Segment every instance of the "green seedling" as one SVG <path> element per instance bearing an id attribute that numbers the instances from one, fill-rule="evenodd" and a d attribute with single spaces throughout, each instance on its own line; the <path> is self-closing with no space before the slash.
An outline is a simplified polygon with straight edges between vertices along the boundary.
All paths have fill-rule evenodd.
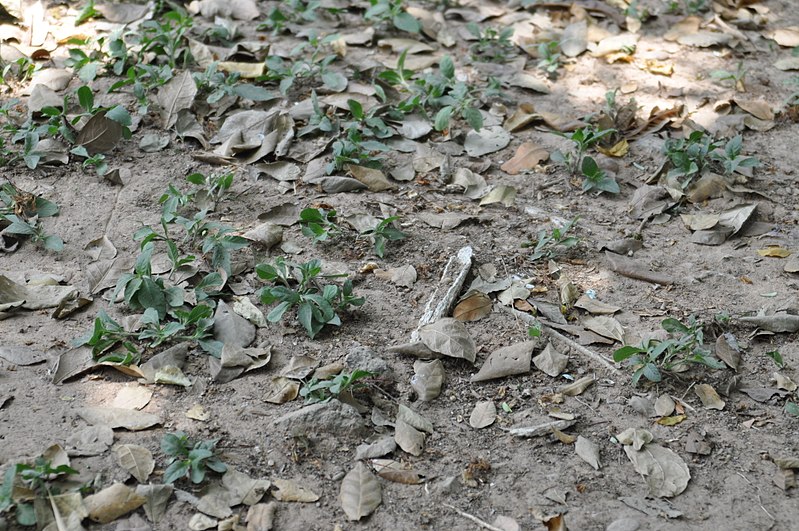
<path id="1" fill-rule="evenodd" d="M 784 369 L 786 365 L 783 358 L 781 354 L 777 349 L 773 351 L 769 351 L 764 354 L 771 359 L 780 370 Z"/>
<path id="2" fill-rule="evenodd" d="M 163 320 L 170 309 L 179 308 L 184 304 L 183 290 L 177 286 L 166 286 L 163 279 L 152 273 L 151 259 L 155 246 L 154 242 L 148 239 L 141 244 L 141 251 L 135 263 L 133 273 L 124 273 L 119 278 L 111 300 L 116 301 L 118 296 L 122 293 L 124 301 L 131 309 L 141 311 L 151 308 L 157 312 L 159 319 Z"/>
<path id="3" fill-rule="evenodd" d="M 522 247 L 533 247 L 533 251 L 530 256 L 531 261 L 536 261 L 544 259 L 548 260 L 564 254 L 579 243 L 579 238 L 568 235 L 580 217 L 576 217 L 567 223 L 561 228 L 555 226 L 550 234 L 543 230 L 539 231 L 537 239 L 535 243 L 522 244 Z"/>
<path id="4" fill-rule="evenodd" d="M 234 72 L 227 74 L 218 70 L 218 62 L 211 62 L 202 73 L 194 73 L 193 77 L 199 92 L 206 95 L 206 102 L 212 105 L 218 102 L 226 96 L 234 96 L 255 101 L 267 101 L 277 98 L 274 94 L 261 86 L 240 82 L 240 74 Z"/>
<path id="5" fill-rule="evenodd" d="M 561 65 L 562 56 L 560 52 L 560 44 L 556 41 L 552 41 L 539 44 L 537 49 L 539 60 L 536 67 L 543 71 L 551 78 L 557 77 L 557 72 Z"/>
<path id="6" fill-rule="evenodd" d="M 9 182 L 5 182 L 0 188 L 0 231 L 4 234 L 29 237 L 31 241 L 42 246 L 46 249 L 54 251 L 62 251 L 64 245 L 63 240 L 57 235 L 46 234 L 39 218 L 57 216 L 59 212 L 59 206 L 44 198 L 21 191 Z"/>
<path id="7" fill-rule="evenodd" d="M 352 126 L 346 130 L 344 135 L 334 142 L 332 146 L 332 160 L 326 169 L 328 173 L 344 170 L 350 164 L 378 168 L 382 165 L 382 158 L 376 154 L 390 150 L 384 143 L 374 140 L 365 139 L 360 129 L 356 126 Z"/>
<path id="8" fill-rule="evenodd" d="M 323 380 L 313 379 L 302 387 L 299 394 L 310 404 L 314 403 L 327 402 L 334 398 L 338 399 L 342 395 L 350 394 L 361 387 L 360 381 L 373 375 L 370 372 L 358 369 L 350 373 L 342 373 L 328 380 Z"/>
<path id="9" fill-rule="evenodd" d="M 607 136 L 615 133 L 615 129 L 607 129 L 599 131 L 589 125 L 568 134 L 560 133 L 556 134 L 570 140 L 574 143 L 574 149 L 564 154 L 559 150 L 554 151 L 551 156 L 551 160 L 565 165 L 572 176 L 576 176 L 578 172 L 583 166 L 583 159 L 588 150 L 595 146 L 598 142 Z"/>
<path id="10" fill-rule="evenodd" d="M 320 106 L 316 91 L 312 89 L 311 98 L 313 112 L 309 118 L 307 124 L 298 131 L 298 136 L 300 137 L 317 132 L 317 131 L 330 134 L 337 135 L 340 130 L 340 124 L 338 119 L 334 113 L 329 113 L 323 112 Z"/>
<path id="11" fill-rule="evenodd" d="M 581 169 L 584 179 L 582 187 L 584 191 L 597 190 L 601 192 L 606 192 L 616 194 L 620 192 L 619 185 L 613 177 L 607 175 L 605 171 L 600 168 L 593 157 L 588 156 L 584 156 L 581 165 Z"/>
<path id="12" fill-rule="evenodd" d="M 710 161 L 710 154 L 721 146 L 713 138 L 700 131 L 694 131 L 685 139 L 668 139 L 664 146 L 664 151 L 670 163 L 671 167 L 668 173 L 668 177 L 680 180 L 682 188 L 686 188 L 691 183 L 693 179 L 701 174 Z"/>
<path id="13" fill-rule="evenodd" d="M 492 62 L 498 62 L 503 63 L 508 61 L 510 57 L 515 54 L 516 48 L 515 44 L 510 40 L 514 32 L 514 27 L 508 27 L 500 29 L 489 27 L 481 30 L 480 26 L 473 22 L 469 22 L 466 27 L 469 32 L 478 40 L 470 46 L 470 51 L 473 59 L 485 59 Z"/>
<path id="14" fill-rule="evenodd" d="M 74 346 L 86 346 L 91 348 L 93 356 L 97 360 L 105 362 L 109 361 L 127 365 L 138 362 L 140 356 L 135 344 L 130 340 L 136 335 L 126 330 L 123 326 L 108 315 L 102 308 L 95 319 L 92 330 L 73 341 Z M 124 350 L 110 351 L 119 345 Z"/>
<path id="15" fill-rule="evenodd" d="M 314 243 L 328 241 L 340 235 L 342 231 L 336 221 L 336 210 L 327 210 L 320 208 L 306 208 L 301 211 L 300 216 L 300 220 L 301 230 L 304 235 L 312 239 Z"/>
<path id="16" fill-rule="evenodd" d="M 161 449 L 169 457 L 168 466 L 164 473 L 163 480 L 165 484 L 170 484 L 188 476 L 193 484 L 199 484 L 203 482 L 208 470 L 222 474 L 227 471 L 227 466 L 222 462 L 217 453 L 216 448 L 219 439 L 204 440 L 196 442 L 189 438 L 186 433 L 178 431 L 164 435 L 161 441 Z"/>
<path id="17" fill-rule="evenodd" d="M 651 382 L 662 382 L 663 373 L 671 373 L 683 368 L 690 364 L 699 364 L 716 369 L 722 369 L 726 366 L 719 360 L 712 356 L 711 352 L 703 343 L 704 337 L 702 325 L 691 315 L 686 325 L 676 319 L 667 319 L 661 322 L 661 327 L 669 333 L 669 338 L 665 340 L 650 339 L 643 341 L 640 346 L 625 346 L 615 351 L 613 355 L 614 362 L 619 363 L 623 362 L 634 370 L 632 378 L 633 385 L 637 385 L 642 376 Z"/>
<path id="18" fill-rule="evenodd" d="M 342 127 L 345 129 L 357 128 L 363 137 L 372 137 L 382 139 L 388 138 L 394 135 L 394 131 L 377 115 L 379 108 L 376 106 L 366 112 L 358 101 L 350 99 L 347 102 L 352 120 L 343 122 Z"/>
<path id="19" fill-rule="evenodd" d="M 274 7 L 268 14 L 266 19 L 258 27 L 259 30 L 268 30 L 272 31 L 273 35 L 277 35 L 286 29 L 286 24 L 290 22 L 299 23 L 306 22 L 315 22 L 318 16 L 316 11 L 320 8 L 321 4 L 318 0 L 284 0 L 279 7 Z"/>
<path id="20" fill-rule="evenodd" d="M 378 257 L 383 258 L 385 251 L 385 246 L 388 241 L 396 241 L 404 239 L 407 235 L 394 227 L 393 223 L 399 219 L 398 216 L 392 216 L 388 218 L 380 220 L 374 229 L 363 233 L 372 239 L 375 253 Z"/>
<path id="21" fill-rule="evenodd" d="M 161 60 L 165 59 L 166 63 L 172 70 L 179 66 L 185 67 L 190 57 L 187 50 L 186 41 L 189 32 L 193 24 L 193 19 L 182 8 L 164 13 L 159 20 L 146 20 L 141 25 L 142 32 L 139 44 L 141 48 L 140 56 L 151 53 Z"/>
<path id="22" fill-rule="evenodd" d="M 218 204 L 229 191 L 233 183 L 234 177 L 234 173 L 214 174 L 205 175 L 200 173 L 193 173 L 185 177 L 187 181 L 200 188 L 193 195 L 193 199 L 201 208 L 210 210 L 215 209 Z"/>
<path id="23" fill-rule="evenodd" d="M 176 223 L 182 226 L 186 231 L 186 237 L 184 241 L 192 243 L 204 256 L 212 270 L 223 269 L 229 277 L 232 273 L 231 266 L 232 251 L 242 249 L 248 246 L 250 242 L 245 238 L 231 234 L 235 229 L 219 222 L 206 220 L 207 211 L 201 210 L 190 219 L 179 216 L 175 219 Z"/>
<path id="24" fill-rule="evenodd" d="M 344 75 L 329 68 L 330 64 L 337 59 L 337 54 L 327 53 L 331 43 L 340 37 L 337 33 L 320 38 L 313 30 L 308 37 L 308 41 L 294 48 L 291 52 L 292 57 L 298 57 L 307 49 L 312 49 L 309 59 L 299 58 L 290 63 L 278 56 L 270 56 L 266 58 L 267 73 L 263 76 L 263 81 L 277 81 L 280 92 L 285 95 L 292 86 L 299 80 L 307 79 L 312 81 L 320 79 L 324 87 L 337 93 L 347 87 L 348 81 Z"/>
<path id="25" fill-rule="evenodd" d="M 57 495 L 61 493 L 55 483 L 69 476 L 79 473 L 69 466 L 64 464 L 53 467 L 51 462 L 44 458 L 38 457 L 33 465 L 23 464 L 17 464 L 8 468 L 5 472 L 0 490 L 0 515 L 14 509 L 16 522 L 19 526 L 32 526 L 37 524 L 37 515 L 33 504 L 27 502 L 27 496 L 22 496 L 20 500 L 15 497 L 17 488 L 31 491 L 35 497 L 42 499 L 51 499 L 51 495 Z"/>
<path id="26" fill-rule="evenodd" d="M 537 338 L 542 336 L 543 332 L 543 326 L 541 322 L 536 319 L 533 324 L 529 326 L 527 332 L 529 337 Z"/>
<path id="27" fill-rule="evenodd" d="M 369 0 L 371 5 L 364 14 L 365 20 L 381 23 L 390 24 L 395 28 L 399 30 L 411 33 L 419 33 L 421 29 L 421 23 L 406 11 L 403 5 L 403 0 Z"/>
<path id="28" fill-rule="evenodd" d="M 86 83 L 93 81 L 97 76 L 97 71 L 101 68 L 102 63 L 99 58 L 90 56 L 83 51 L 77 48 L 73 48 L 68 51 L 69 56 L 65 61 L 65 65 L 73 69 L 77 74 L 79 79 Z"/>
<path id="29" fill-rule="evenodd" d="M 364 298 L 354 296 L 351 280 L 345 281 L 342 286 L 331 284 L 322 285 L 320 280 L 347 275 L 321 275 L 321 264 L 319 260 L 314 260 L 301 264 L 288 263 L 283 257 L 278 257 L 274 264 L 261 264 L 256 267 L 256 274 L 262 279 L 272 284 L 260 290 L 261 301 L 266 305 L 278 303 L 267 315 L 268 322 L 279 322 L 291 308 L 297 307 L 297 319 L 312 339 L 327 325 L 340 326 L 341 321 L 338 311 L 347 311 L 350 306 L 361 306 L 366 302 Z"/>
<path id="30" fill-rule="evenodd" d="M 731 139 L 724 145 L 723 149 L 718 149 L 710 153 L 710 158 L 714 161 L 722 166 L 725 175 L 731 175 L 739 169 L 745 167 L 752 168 L 760 165 L 760 161 L 754 157 L 746 157 L 741 155 L 742 149 L 742 135 L 737 135 Z"/>
<path id="31" fill-rule="evenodd" d="M 88 0 L 84 6 L 81 9 L 74 23 L 75 26 L 78 26 L 93 18 L 97 18 L 102 16 L 100 12 L 95 9 L 95 4 L 94 0 Z"/>
<path id="32" fill-rule="evenodd" d="M 739 62 L 736 71 L 732 72 L 725 70 L 715 70 L 710 72 L 710 77 L 723 84 L 730 84 L 738 92 L 746 92 L 745 83 L 745 78 L 748 70 L 743 66 L 743 62 Z"/>

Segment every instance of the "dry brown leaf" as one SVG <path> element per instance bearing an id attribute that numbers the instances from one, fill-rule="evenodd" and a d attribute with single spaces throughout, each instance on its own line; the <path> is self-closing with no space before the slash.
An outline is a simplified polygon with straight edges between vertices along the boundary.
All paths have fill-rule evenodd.
<path id="1" fill-rule="evenodd" d="M 191 107 L 197 94 L 197 88 L 190 71 L 184 70 L 175 76 L 168 82 L 160 88 L 156 99 L 161 109 L 160 112 L 163 128 L 168 129 L 172 127 L 176 122 L 180 111 Z"/>
<path id="2" fill-rule="evenodd" d="M 709 409 L 723 410 L 725 406 L 725 402 L 720 398 L 718 394 L 712 386 L 708 384 L 700 384 L 695 387 L 695 393 L 700 399 L 704 406 Z"/>
<path id="3" fill-rule="evenodd" d="M 104 524 L 111 522 L 124 515 L 136 509 L 145 503 L 145 498 L 129 487 L 121 483 L 115 483 L 110 486 L 84 499 L 84 504 L 88 512 L 88 516 L 92 521 Z"/>
<path id="4" fill-rule="evenodd" d="M 536 341 L 527 341 L 499 348 L 490 354 L 477 373 L 471 377 L 471 382 L 477 382 L 519 374 L 524 374 L 530 371 L 532 352 L 539 343 Z"/>
<path id="5" fill-rule="evenodd" d="M 391 459 L 372 459 L 370 462 L 374 468 L 378 476 L 389 481 L 410 485 L 422 483 L 423 479 L 417 471 L 405 467 L 400 463 Z"/>
<path id="6" fill-rule="evenodd" d="M 478 402 L 473 409 L 470 416 L 469 421 L 470 426 L 476 429 L 486 428 L 495 422 L 497 411 L 496 406 L 493 401 L 489 400 L 489 401 Z"/>
<path id="7" fill-rule="evenodd" d="M 401 419 L 398 418 L 395 423 L 395 440 L 398 446 L 404 451 L 415 456 L 420 456 L 423 450 L 425 435 L 423 433 Z"/>
<path id="8" fill-rule="evenodd" d="M 501 166 L 501 170 L 511 175 L 515 175 L 527 170 L 532 170 L 542 162 L 549 158 L 549 154 L 546 149 L 535 143 L 531 142 L 525 142 L 518 147 L 516 152 L 513 157 L 506 162 Z"/>
<path id="9" fill-rule="evenodd" d="M 123 128 L 118 122 L 106 117 L 106 113 L 103 111 L 92 116 L 86 123 L 77 136 L 75 144 L 83 146 L 90 155 L 94 155 L 100 153 L 105 153 L 112 150 L 123 136 Z"/>
<path id="10" fill-rule="evenodd" d="M 769 246 L 768 248 L 762 249 L 757 250 L 757 253 L 761 256 L 765 257 L 769 257 L 786 258 L 792 254 L 792 252 L 784 248 L 777 246 Z"/>
<path id="11" fill-rule="evenodd" d="M 358 462 L 355 466 L 344 478 L 341 485 L 339 498 L 343 509 L 350 521 L 357 521 L 373 512 L 382 502 L 382 491 L 379 481 L 363 462 Z"/>
<path id="12" fill-rule="evenodd" d="M 302 487 L 296 482 L 290 480 L 278 479 L 274 479 L 273 484 L 278 490 L 273 493 L 274 498 L 279 501 L 292 502 L 299 502 L 310 503 L 315 502 L 319 499 L 318 495 L 308 488 Z"/>
<path id="13" fill-rule="evenodd" d="M 491 312 L 492 306 L 492 302 L 489 296 L 479 291 L 472 291 L 465 296 L 456 306 L 453 311 L 453 317 L 459 321 L 465 322 L 478 320 L 488 316 Z"/>
<path id="14" fill-rule="evenodd" d="M 598 446 L 588 439 L 578 435 L 575 445 L 575 451 L 578 456 L 585 461 L 596 470 L 599 470 L 601 466 Z"/>

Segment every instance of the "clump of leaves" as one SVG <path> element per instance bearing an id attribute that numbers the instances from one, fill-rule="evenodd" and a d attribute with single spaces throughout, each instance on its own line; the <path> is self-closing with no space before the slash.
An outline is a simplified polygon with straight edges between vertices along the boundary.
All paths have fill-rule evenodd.
<path id="1" fill-rule="evenodd" d="M 300 220 L 301 230 L 304 235 L 312 239 L 314 243 L 327 241 L 336 237 L 341 234 L 341 228 L 336 222 L 337 213 L 334 209 L 328 210 L 321 208 L 306 208 L 301 211 L 300 216 Z"/>
<path id="2" fill-rule="evenodd" d="M 699 364 L 716 369 L 723 369 L 726 365 L 713 356 L 708 348 L 704 346 L 704 336 L 702 324 L 697 321 L 694 316 L 690 316 L 685 324 L 676 319 L 670 318 L 662 321 L 661 326 L 669 334 L 669 338 L 664 340 L 650 339 L 643 341 L 640 346 L 624 346 L 614 352 L 613 358 L 617 363 L 624 362 L 634 370 L 632 381 L 633 385 L 637 385 L 642 376 L 653 383 L 662 381 L 663 373 L 671 373 L 683 368 L 690 364 Z"/>
<path id="3" fill-rule="evenodd" d="M 374 229 L 363 233 L 372 238 L 374 245 L 374 250 L 378 257 L 383 258 L 385 251 L 385 246 L 388 241 L 396 241 L 404 239 L 407 235 L 394 227 L 393 223 L 399 219 L 398 216 L 392 216 L 378 222 Z"/>
<path id="4" fill-rule="evenodd" d="M 354 125 L 346 130 L 344 135 L 335 141 L 332 146 L 332 160 L 326 168 L 328 173 L 344 170 L 347 165 L 352 164 L 376 168 L 381 166 L 383 159 L 376 154 L 390 150 L 387 146 L 380 141 L 364 138 L 363 131 L 358 127 Z"/>
<path id="5" fill-rule="evenodd" d="M 572 176 L 577 175 L 578 171 L 585 168 L 583 160 L 588 150 L 595 146 L 601 140 L 611 134 L 616 133 L 614 129 L 597 130 L 593 125 L 588 125 L 568 134 L 560 133 L 557 134 L 571 140 L 574 144 L 574 149 L 564 154 L 559 150 L 554 151 L 551 156 L 552 161 L 564 164 Z M 585 169 L 591 170 L 590 166 Z"/>
<path id="6" fill-rule="evenodd" d="M 371 5 L 363 15 L 366 20 L 382 23 L 390 24 L 397 29 L 411 33 L 419 33 L 421 29 L 421 25 L 418 20 L 408 13 L 403 5 L 403 0 L 369 0 Z"/>
<path id="7" fill-rule="evenodd" d="M 159 19 L 146 20 L 141 24 L 140 55 L 151 53 L 158 59 L 165 60 L 167 65 L 172 69 L 185 66 L 191 58 L 186 45 L 189 32 L 193 24 L 193 19 L 185 10 L 179 8 L 165 13 Z"/>
<path id="8" fill-rule="evenodd" d="M 347 275 L 322 275 L 321 261 L 313 260 L 300 264 L 286 261 L 284 257 L 278 257 L 273 264 L 261 264 L 256 267 L 256 274 L 262 279 L 273 284 L 260 289 L 261 301 L 267 305 L 278 303 L 267 315 L 268 322 L 277 322 L 292 308 L 297 307 L 297 319 L 312 339 L 327 325 L 340 326 L 341 320 L 338 312 L 348 310 L 350 306 L 362 306 L 365 301 L 364 297 L 354 297 L 352 282 L 348 280 L 341 286 L 334 284 L 322 284 L 322 280 Z"/>
<path id="9" fill-rule="evenodd" d="M 278 56 L 270 56 L 266 58 L 267 73 L 262 77 L 266 81 L 277 81 L 281 93 L 285 95 L 288 91 L 299 79 L 321 79 L 323 86 L 328 89 L 337 92 L 346 88 L 348 81 L 344 75 L 329 68 L 330 64 L 337 59 L 337 55 L 329 52 L 331 43 L 339 38 L 339 34 L 332 34 L 321 38 L 312 30 L 308 37 L 308 41 L 297 46 L 291 52 L 291 57 L 298 57 L 290 63 Z M 309 48 L 311 53 L 309 58 L 300 57 Z"/>
<path id="10" fill-rule="evenodd" d="M 477 23 L 469 22 L 466 27 L 469 32 L 478 40 L 470 46 L 470 51 L 474 60 L 479 58 L 494 62 L 499 62 L 503 63 L 508 61 L 511 55 L 515 54 L 516 47 L 511 40 L 514 30 L 513 26 L 500 29 L 489 27 L 482 29 Z"/>
<path id="11" fill-rule="evenodd" d="M 562 228 L 554 227 L 550 234 L 545 230 L 539 231 L 538 236 L 534 244 L 530 243 L 522 244 L 522 247 L 533 247 L 533 251 L 530 256 L 531 261 L 537 261 L 543 259 L 551 259 L 564 254 L 570 249 L 579 243 L 579 238 L 568 234 L 579 219 L 579 216 L 566 223 Z"/>
<path id="12" fill-rule="evenodd" d="M 671 165 L 667 177 L 679 179 L 683 188 L 687 187 L 693 179 L 701 174 L 710 161 L 710 154 L 720 147 L 720 143 L 716 142 L 712 137 L 701 131 L 693 131 L 688 138 L 671 139 L 667 140 L 664 146 L 664 151 Z"/>
<path id="13" fill-rule="evenodd" d="M 760 162 L 757 158 L 742 156 L 743 140 L 741 135 L 737 135 L 726 143 L 722 149 L 718 149 L 710 153 L 710 157 L 721 166 L 725 175 L 731 175 L 740 168 L 745 167 L 754 167 L 759 166 Z"/>
<path id="14" fill-rule="evenodd" d="M 39 218 L 57 216 L 59 212 L 59 206 L 44 198 L 20 190 L 11 183 L 7 182 L 0 186 L 0 233 L 17 237 L 27 237 L 36 244 L 41 244 L 46 250 L 61 251 L 64 245 L 63 240 L 57 235 L 45 233 Z"/>
<path id="15" fill-rule="evenodd" d="M 334 398 L 338 398 L 345 393 L 350 393 L 360 387 L 359 381 L 372 376 L 372 373 L 361 369 L 357 369 L 350 373 L 341 373 L 329 380 L 319 380 L 315 378 L 304 385 L 300 390 L 299 394 L 309 403 L 327 402 Z"/>
<path id="16" fill-rule="evenodd" d="M 208 470 L 223 474 L 227 471 L 227 467 L 221 460 L 216 451 L 216 445 L 220 439 L 196 441 L 191 440 L 186 433 L 178 431 L 164 435 L 161 441 L 161 449 L 169 457 L 168 466 L 164 473 L 163 479 L 164 483 L 171 484 L 178 480 L 188 476 L 193 483 L 198 484 L 203 482 Z"/>

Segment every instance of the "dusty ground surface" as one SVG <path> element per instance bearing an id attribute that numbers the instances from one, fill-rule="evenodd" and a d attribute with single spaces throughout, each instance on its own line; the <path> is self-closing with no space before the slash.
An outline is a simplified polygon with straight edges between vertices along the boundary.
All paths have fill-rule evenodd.
<path id="1" fill-rule="evenodd" d="M 163 128 L 155 105 L 139 120 L 132 95 L 104 95 L 113 75 L 95 80 L 96 99 L 104 105 L 120 103 L 134 114 L 135 131 L 106 155 L 111 168 L 129 169 L 121 186 L 81 168 L 79 160 L 29 169 L 19 160 L 2 168 L 2 179 L 60 205 L 60 215 L 42 220 L 46 231 L 64 238 L 64 250 L 55 253 L 27 241 L 0 256 L 0 273 L 22 284 L 50 274 L 94 301 L 62 319 L 51 318 L 52 310 L 10 309 L 0 321 L 4 354 L 0 359 L 0 469 L 31 461 L 54 443 L 68 448 L 67 440 L 90 424 L 78 412 L 85 407 L 109 408 L 121 391 L 137 385 L 153 392 L 142 411 L 159 416 L 158 425 L 140 431 L 114 430 L 113 445 L 136 444 L 149 449 L 156 461 L 149 483 L 160 484 L 168 461 L 159 444 L 165 433 L 182 430 L 195 439 L 219 439 L 220 458 L 231 468 L 273 483 L 261 503 L 275 503 L 274 529 L 478 529 L 464 512 L 499 529 L 793 529 L 799 516 L 791 469 L 781 470 L 774 458 L 796 458 L 798 418 L 783 408 L 797 397 L 773 382 L 775 372 L 796 379 L 799 355 L 792 333 L 756 334 L 737 319 L 763 310 L 795 312 L 797 279 L 783 268 L 790 259 L 760 255 L 769 245 L 797 251 L 796 126 L 785 110 L 793 73 L 772 66 L 792 53 L 766 37 L 772 30 L 799 25 L 797 12 L 788 0 L 757 2 L 737 14 L 754 20 L 736 25 L 735 10 L 721 2 L 699 16 L 708 30 L 734 36 L 722 45 L 695 48 L 663 37 L 687 14 L 682 4 L 673 14 L 659 1 L 647 5 L 658 16 L 643 23 L 634 54 L 612 63 L 587 51 L 565 61 L 551 80 L 535 67 L 539 60 L 516 47 L 506 64 L 483 64 L 470 59 L 464 17 L 475 16 L 483 27 L 517 25 L 516 37 L 534 38 L 583 20 L 610 33 L 625 33 L 607 14 L 623 18 L 621 8 L 598 1 L 599 11 L 553 6 L 521 10 L 498 3 L 465 5 L 458 10 L 419 4 L 431 12 L 440 9 L 457 43 L 447 49 L 428 36 L 415 36 L 363 21 L 355 8 L 317 24 L 319 31 L 354 35 L 375 28 L 374 42 L 386 35 L 418 39 L 435 49 L 420 56 L 453 55 L 458 73 L 484 86 L 487 74 L 508 80 L 522 66 L 550 89 L 548 94 L 505 86 L 506 99 L 482 107 L 500 125 L 525 102 L 565 123 L 603 110 L 606 92 L 617 89 L 620 105 L 634 97 L 643 118 L 653 109 L 683 108 L 631 139 L 629 154 L 616 159 L 592 153 L 620 184 L 620 194 L 584 193 L 562 166 L 546 159 L 514 175 L 499 169 L 527 141 L 550 152 L 572 146 L 541 120 L 515 131 L 507 148 L 473 158 L 461 150 L 469 125 L 454 120 L 448 136 L 434 131 L 415 140 L 436 153 L 451 153 L 451 173 L 466 167 L 483 176 L 489 186 L 507 185 L 516 189 L 515 200 L 482 205 L 448 182 L 439 157 L 427 165 L 422 152 L 388 152 L 384 169 L 416 166 L 412 181 L 389 180 L 392 189 L 331 193 L 308 181 L 304 161 L 270 153 L 264 160 L 298 163 L 300 178 L 287 184 L 256 173 L 240 159 L 212 165 L 198 158 L 206 149 Z M 132 235 L 144 224 L 157 225 L 162 210 L 157 200 L 170 184 L 189 191 L 186 175 L 233 172 L 233 186 L 208 216 L 243 232 L 255 226 L 282 204 L 302 208 L 325 205 L 344 217 L 360 213 L 398 216 L 405 240 L 387 242 L 385 257 L 376 257 L 369 240 L 350 229 L 334 241 L 312 244 L 296 224 L 284 227 L 283 243 L 267 250 L 254 244 L 234 253 L 234 271 L 219 301 L 247 295 L 265 314 L 253 265 L 286 255 L 299 262 L 319 257 L 331 270 L 348 272 L 365 304 L 310 340 L 291 312 L 282 321 L 258 328 L 254 345 L 272 345 L 270 363 L 222 384 L 209 376 L 209 355 L 192 343 L 184 369 L 191 386 L 143 383 L 110 367 L 95 367 L 54 384 L 57 361 L 86 355 L 70 343 L 90 330 L 100 308 L 117 319 L 138 313 L 121 304 L 109 304 L 113 288 L 90 294 L 88 243 L 105 235 L 120 257 L 135 258 L 140 250 Z M 631 384 L 632 369 L 621 363 L 615 371 L 555 338 L 552 346 L 569 357 L 567 366 L 554 378 L 533 366 L 523 373 L 481 382 L 470 381 L 492 351 L 528 340 L 529 322 L 502 309 L 494 291 L 490 315 L 464 324 L 478 349 L 476 362 L 443 357 L 445 376 L 441 395 L 424 402 L 410 386 L 415 358 L 386 349 L 409 341 L 449 259 L 466 245 L 475 253 L 461 296 L 479 273 L 494 267 L 496 280 L 521 279 L 531 292 L 514 302 L 525 313 L 524 298 L 564 307 L 569 324 L 580 327 L 590 314 L 559 299 L 563 281 L 619 309 L 614 315 L 630 345 L 658 331 L 662 319 L 698 317 L 711 349 L 724 331 L 735 336 L 742 352 L 738 371 L 697 366 L 654 383 Z M 743 134 L 745 153 L 762 161 L 745 183 L 694 202 L 682 198 L 663 215 L 642 219 L 632 214 L 631 198 L 646 181 L 656 187 L 664 142 L 701 125 L 720 138 Z M 416 411 L 433 424 L 417 456 L 397 448 L 384 455 L 422 477 L 417 485 L 379 479 L 383 503 L 358 522 L 349 521 L 338 499 L 344 475 L 355 467 L 357 445 L 394 435 L 393 421 L 400 403 Z M 322 366 L 338 363 L 379 372 L 354 394 L 362 406 L 360 424 L 331 414 L 320 421 L 275 424 L 276 420 L 305 406 L 301 397 L 278 405 L 264 400 L 293 357 Z M 676 497 L 648 497 L 647 481 L 635 470 L 617 436 L 628 428 L 645 429 L 686 464 L 691 478 Z M 160 521 L 152 523 L 141 508 L 107 525 L 83 521 L 88 529 L 187 529 L 203 491 L 222 482 L 211 472 L 203 486 L 180 479 Z M 744 229 L 717 246 L 697 245 L 679 214 L 716 213 L 754 202 L 757 207 Z M 139 482 L 118 464 L 111 446 L 91 456 L 73 455 L 71 465 L 92 491 L 120 482 L 134 488 Z M 671 285 L 659 285 L 618 274 L 606 259 L 603 244 L 639 235 L 644 246 L 630 254 L 640 266 L 673 278 Z M 232 101 L 232 111 L 194 108 L 209 139 L 236 108 L 287 108 L 308 98 L 311 84 L 292 87 L 287 98 L 268 102 Z M 356 76 L 356 71 L 399 55 L 385 48 L 349 44 L 346 56 L 332 63 L 335 70 L 367 86 L 378 67 Z M 532 260 L 530 248 L 521 246 L 579 216 L 572 232 L 581 242 L 550 260 Z M 237 22 L 242 38 L 289 49 L 294 37 L 254 30 L 274 3 L 258 1 L 259 19 Z M 759 131 L 747 129 L 733 100 L 763 100 L 775 113 Z M 522 438 L 506 430 L 548 422 L 554 413 L 577 421 L 561 433 Z M 417 279 L 405 287 L 372 273 L 369 262 L 384 270 L 413 265 Z M 318 495 L 316 502 L 287 501 L 275 484 L 288 479 Z M 597 445 L 602 466 L 597 470 L 576 454 L 573 438 L 579 435 Z M 740 63 L 746 71 L 745 93 L 709 77 L 712 70 L 736 71 Z M 468 422 L 476 404 L 489 401 L 497 407 L 496 420 L 477 430 Z M 452 229 L 434 228 L 423 220 L 430 213 L 459 213 L 469 218 Z M 725 402 L 722 410 L 707 408 L 694 392 L 699 384 L 712 384 Z M 149 132 L 170 137 L 170 144 L 159 152 L 142 152 L 138 141 Z M 559 387 L 581 377 L 592 377 L 595 383 L 574 397 L 559 393 Z M 28 81 L 12 81 L 2 99 L 20 98 L 24 114 Z M 584 347 L 608 360 L 622 342 L 610 340 Z M 678 411 L 657 415 L 652 404 L 666 394 L 676 400 Z M 672 75 L 656 75 L 641 65 L 649 58 L 673 65 Z M 243 525 L 249 507 L 239 504 L 219 514 Z M 166 349 L 139 343 L 142 363 Z M 56 6 L 46 12 L 54 28 L 68 11 Z M 740 391 L 743 387 L 771 389 L 759 401 Z M 195 39 L 213 18 L 195 15 Z M 64 65 L 61 45 L 44 68 Z M 187 411 L 200 404 L 206 420 L 188 419 Z M 15 510 L 9 511 L 0 527 L 17 528 Z M 785 366 L 779 369 L 765 353 L 779 351 Z M 686 417 L 672 426 L 657 420 L 681 414 Z M 534 356 L 547 344 L 547 333 L 536 342 Z M 381 411 L 390 424 L 376 423 L 374 410 Z M 61 95 L 83 84 L 75 77 Z M 697 454 L 697 439 L 709 445 Z"/>

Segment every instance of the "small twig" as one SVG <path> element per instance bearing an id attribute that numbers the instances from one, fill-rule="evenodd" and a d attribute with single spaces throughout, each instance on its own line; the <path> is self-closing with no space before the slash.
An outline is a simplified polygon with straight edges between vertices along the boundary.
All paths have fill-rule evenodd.
<path id="1" fill-rule="evenodd" d="M 460 510 L 453 506 L 445 503 L 441 504 L 455 511 L 460 515 L 468 519 L 487 530 L 492 531 L 503 531 L 502 529 L 494 526 L 470 514 Z"/>
<path id="2" fill-rule="evenodd" d="M 736 473 L 744 479 L 748 484 L 756 489 L 757 493 L 757 498 L 759 506 L 772 521 L 772 525 L 767 529 L 771 529 L 777 522 L 777 519 L 764 507 L 760 493 L 760 488 L 752 483 L 745 475 L 740 472 L 736 471 Z"/>

